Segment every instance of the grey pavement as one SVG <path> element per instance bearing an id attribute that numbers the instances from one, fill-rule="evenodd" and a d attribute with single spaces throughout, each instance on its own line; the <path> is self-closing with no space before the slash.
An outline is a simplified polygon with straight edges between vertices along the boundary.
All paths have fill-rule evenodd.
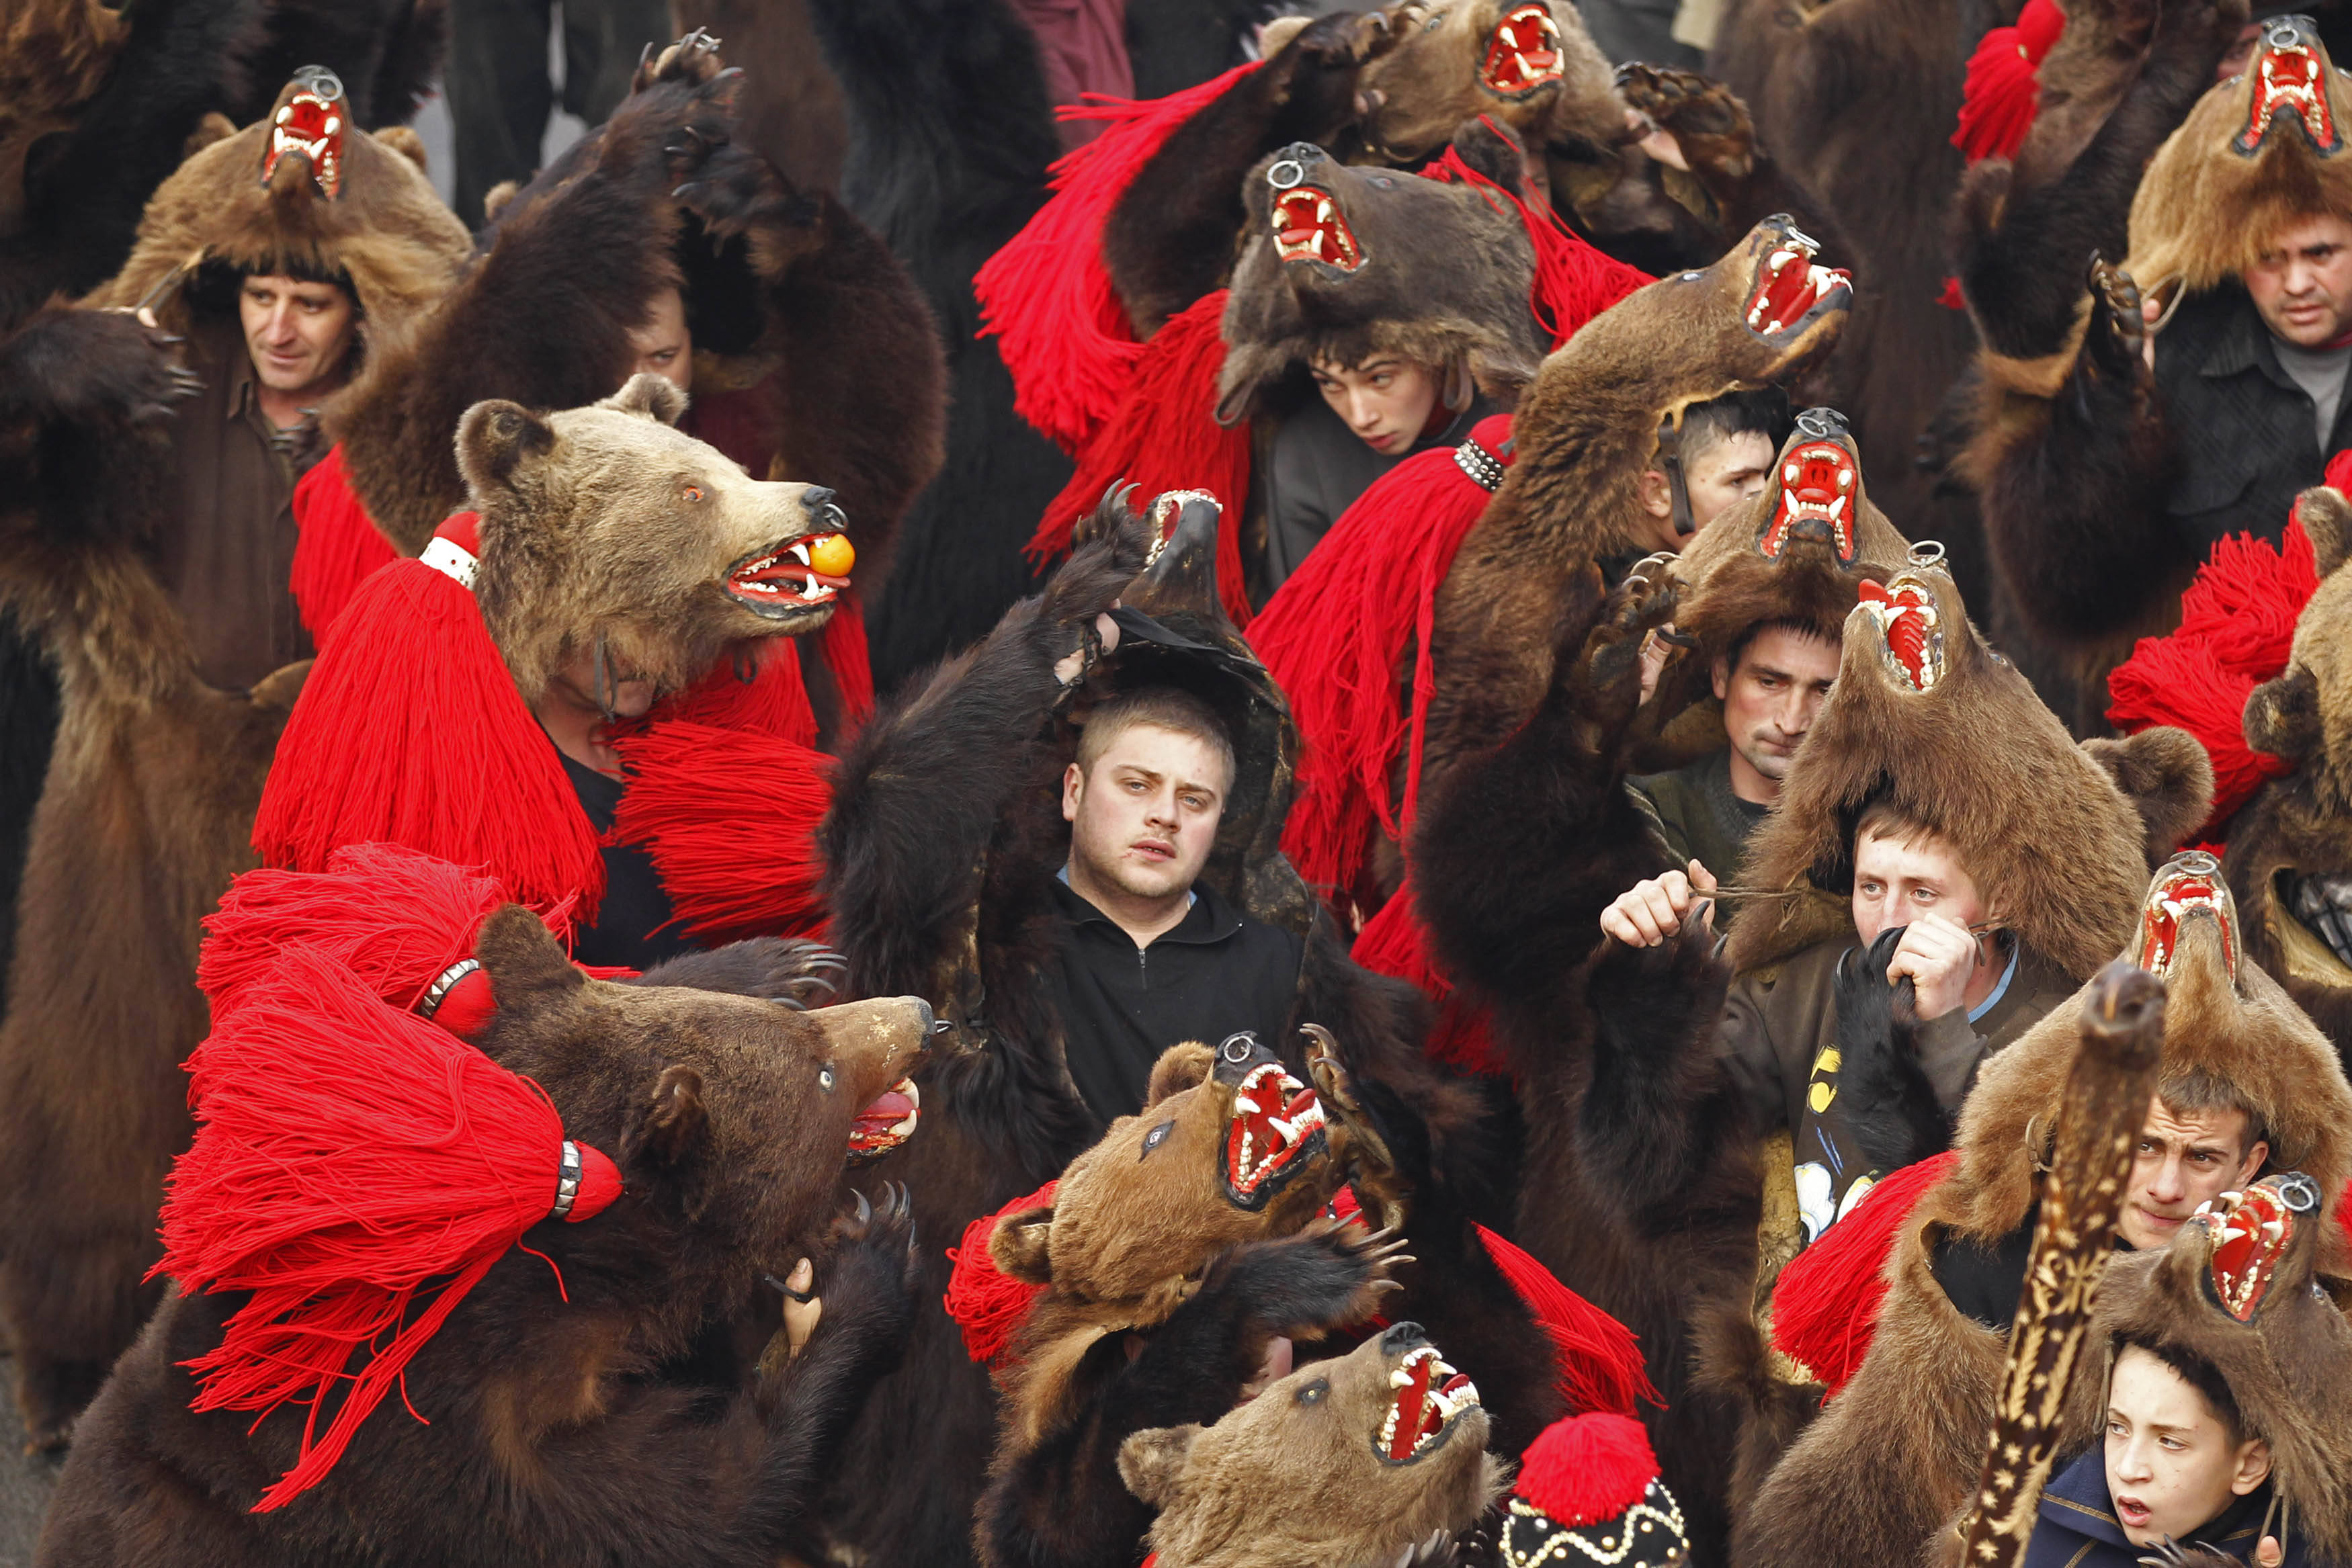
<path id="1" fill-rule="evenodd" d="M 29 1457 L 23 1452 L 25 1440 L 15 1399 L 15 1358 L 0 1353 L 0 1568 L 30 1568 L 41 1518 L 60 1462 L 57 1457 Z"/>

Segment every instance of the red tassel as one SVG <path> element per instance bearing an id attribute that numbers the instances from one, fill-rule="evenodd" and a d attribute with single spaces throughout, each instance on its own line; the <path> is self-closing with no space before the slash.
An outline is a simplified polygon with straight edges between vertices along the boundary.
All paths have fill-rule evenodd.
<path id="1" fill-rule="evenodd" d="M 1937 301 L 1941 308 L 1956 311 L 1965 311 L 1969 307 L 1960 279 L 1956 276 L 1948 276 L 1944 279 L 1943 289 Z"/>
<path id="2" fill-rule="evenodd" d="M 1419 918 L 1409 873 L 1406 880 L 1360 932 L 1350 953 L 1355 962 L 1370 970 L 1413 982 L 1438 1004 L 1438 1011 L 1423 1047 L 1428 1058 L 1471 1073 L 1507 1076 L 1511 1073 L 1493 1040 L 1487 1010 L 1454 993 L 1452 982 L 1436 963 L 1426 927 Z"/>
<path id="3" fill-rule="evenodd" d="M 1633 1415 L 1637 1399 L 1663 1408 L 1664 1400 L 1647 1375 L 1635 1335 L 1620 1322 L 1571 1291 L 1535 1258 L 1483 1225 L 1475 1227 L 1493 1260 L 1554 1344 L 1557 1360 L 1557 1389 L 1573 1409 Z"/>
<path id="4" fill-rule="evenodd" d="M 311 948 L 287 947 L 274 974 L 257 981 L 188 1062 L 199 1133 L 173 1169 L 161 1218 L 164 1256 L 156 1268 L 191 1291 L 250 1291 L 216 1348 L 188 1363 L 200 1388 L 191 1408 L 271 1412 L 291 1400 L 310 1405 L 297 1464 L 263 1494 L 253 1511 L 277 1509 L 322 1478 L 411 1360 L 492 1264 L 551 1210 L 562 1160 L 563 1125 L 545 1092 L 444 1031 L 389 1005 L 347 967 Z M 584 1183 L 569 1218 L 583 1219 L 619 1195 L 618 1174 L 606 1157 L 582 1147 Z M 331 1387 L 350 1386 L 323 1436 L 317 1429 Z M 439 1277 L 455 1274 L 413 1322 L 409 1310 Z M 362 1345 L 370 1352 L 357 1374 L 345 1369 Z"/>
<path id="5" fill-rule="evenodd" d="M 279 952 L 289 945 L 309 948 L 347 967 L 377 995 L 403 1011 L 413 1008 L 439 976 L 471 953 L 481 921 L 509 900 L 498 880 L 396 845 L 367 842 L 335 850 L 322 873 L 261 868 L 236 877 L 213 914 L 207 915 L 196 980 L 209 1001 L 215 1028 L 237 1008 L 247 988 L 274 972 Z"/>
<path id="6" fill-rule="evenodd" d="M 1948 1151 L 1895 1171 L 1874 1185 L 1857 1205 L 1782 1270 L 1774 1287 L 1771 1304 L 1773 1342 L 1777 1347 L 1807 1368 L 1826 1385 L 1825 1402 L 1843 1389 L 1866 1356 L 1887 1287 L 1883 1272 L 1903 1225 L 1927 1193 L 1959 1166 L 1958 1151 Z"/>
<path id="7" fill-rule="evenodd" d="M 1402 807 L 1391 803 L 1390 773 L 1406 730 L 1397 677 L 1408 646 L 1430 646 L 1434 599 L 1463 539 L 1483 514 L 1492 494 L 1465 471 L 1450 447 L 1412 455 L 1381 477 L 1349 506 L 1268 602 L 1249 631 L 1251 645 L 1289 700 L 1304 745 L 1297 773 L 1299 795 L 1284 830 L 1283 850 L 1310 886 L 1344 893 L 1352 886 L 1370 845 L 1374 819 L 1393 840 L 1405 838 L 1415 813 L 1423 734 L 1436 673 L 1428 658 L 1416 660 L 1409 754 Z M 1497 415 L 1479 422 L 1471 443 L 1508 465 L 1511 416 Z"/>
<path id="8" fill-rule="evenodd" d="M 996 335 L 1000 355 L 1014 383 L 1016 413 L 1075 457 L 1085 449 L 1115 409 L 1142 351 L 1101 259 L 1102 233 L 1108 216 L 1137 174 L 1183 123 L 1257 66 L 1243 65 L 1185 91 L 1151 100 L 1122 100 L 1089 94 L 1086 106 L 1065 110 L 1062 117 L 1102 121 L 1104 132 L 1058 160 L 1051 170 L 1053 195 L 1017 235 L 982 266 L 972 281 L 983 324 L 980 336 Z"/>
<path id="9" fill-rule="evenodd" d="M 334 622 L 369 575 L 399 556 L 351 488 L 339 443 L 297 483 L 291 503 L 299 534 L 289 582 L 303 624 L 315 642 L 322 643 Z"/>
<path id="10" fill-rule="evenodd" d="M 1046 510 L 1026 552 L 1041 568 L 1068 553 L 1073 528 L 1113 485 L 1133 482 L 1146 497 L 1174 489 L 1205 490 L 1222 506 L 1217 569 L 1221 602 L 1236 627 L 1246 627 L 1253 614 L 1244 590 L 1238 541 L 1252 475 L 1250 435 L 1246 425 L 1228 428 L 1216 423 L 1217 381 L 1226 354 L 1220 326 L 1228 291 L 1217 290 L 1175 316 L 1143 350 L 1111 416 L 1080 455 L 1076 474 Z"/>
<path id="11" fill-rule="evenodd" d="M 1013 1280 L 999 1270 L 990 1251 L 990 1239 L 1004 1216 L 1052 1204 L 1058 1186 L 1057 1179 L 993 1212 L 972 1220 L 963 1230 L 961 1246 L 945 1250 L 952 1267 L 948 1289 L 941 1301 L 947 1314 L 960 1326 L 969 1359 L 980 1364 L 993 1364 L 1002 1356 L 1033 1305 L 1047 1288 Z"/>
<path id="12" fill-rule="evenodd" d="M 2290 657 L 2295 625 L 2317 585 L 2314 551 L 2299 521 L 2291 521 L 2278 548 L 2244 534 L 2221 538 L 2182 597 L 2181 624 L 2166 638 L 2142 640 L 2109 676 L 2109 720 L 2125 735 L 2164 724 L 2185 728 L 2206 747 L 2215 772 L 2213 810 L 2198 836 L 2225 838 L 2229 820 L 2267 780 L 2293 771 L 2284 760 L 2253 750 L 2245 741 L 2242 724 L 2245 703 L 2253 687 L 2283 673 Z"/>
<path id="13" fill-rule="evenodd" d="M 629 777 L 614 821 L 611 841 L 646 847 L 680 921 L 694 934 L 723 941 L 745 936 L 813 936 L 824 922 L 815 830 L 831 802 L 830 759 L 809 748 L 774 737 L 673 721 L 613 738 Z"/>
<path id="14" fill-rule="evenodd" d="M 853 595 L 837 599 L 834 614 L 818 632 L 818 648 L 843 704 L 843 735 L 835 739 L 838 746 L 871 715 L 876 701 L 866 634 L 858 601 Z"/>
<path id="15" fill-rule="evenodd" d="M 746 652 L 752 665 L 751 679 L 744 680 L 731 662 L 722 661 L 700 681 L 664 699 L 648 716 L 646 724 L 682 721 L 771 737 L 802 746 L 814 746 L 818 727 L 802 676 L 798 644 L 790 637 L 762 639 Z"/>
<path id="16" fill-rule="evenodd" d="M 1963 101 L 1950 143 L 1962 150 L 1970 164 L 1989 157 L 2013 158 L 2038 116 L 2040 86 L 2037 68 L 2064 28 L 2064 15 L 2052 0 L 2028 0 L 2015 26 L 1991 28 L 1984 35 L 1969 62 Z"/>
<path id="17" fill-rule="evenodd" d="M 301 871 L 324 871 L 334 850 L 368 841 L 397 843 L 496 875 L 520 903 L 588 921 L 603 892 L 604 870 L 597 840 L 551 743 L 523 701 L 467 587 L 427 561 L 437 556 L 472 558 L 478 518 L 461 512 L 444 524 L 425 559 L 394 560 L 370 577 L 330 632 L 281 737 L 255 823 L 253 843 L 267 864 Z"/>
<path id="18" fill-rule="evenodd" d="M 1660 1472 L 1645 1430 L 1639 1421 L 1622 1414 L 1599 1411 L 1552 1422 L 1525 1451 L 1512 1492 L 1563 1528 L 1578 1529 L 1622 1515 L 1643 1498 Z"/>
<path id="19" fill-rule="evenodd" d="M 1517 212 L 1533 246 L 1535 261 L 1530 306 L 1557 349 L 1590 320 L 1655 278 L 1652 276 L 1603 254 L 1570 230 L 1550 207 L 1530 207 L 1517 193 L 1498 184 L 1468 165 L 1450 144 L 1441 157 L 1422 170 L 1422 176 L 1445 182 L 1461 181 L 1482 192 L 1496 212 L 1507 202 Z M 1496 125 L 1490 117 L 1481 116 L 1482 123 L 1516 144 L 1517 139 Z"/>

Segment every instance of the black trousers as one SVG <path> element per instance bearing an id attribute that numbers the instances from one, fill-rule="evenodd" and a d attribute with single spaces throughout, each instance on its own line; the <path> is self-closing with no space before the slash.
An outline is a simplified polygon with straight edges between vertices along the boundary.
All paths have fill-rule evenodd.
<path id="1" fill-rule="evenodd" d="M 450 0 L 445 86 L 455 134 L 455 210 L 470 227 L 482 225 L 484 198 L 494 186 L 506 180 L 527 181 L 539 167 L 542 138 L 556 97 L 549 68 L 549 37 L 556 0 Z M 562 0 L 560 5 L 564 81 L 561 106 L 593 127 L 602 122 L 625 96 L 643 47 L 650 41 L 658 48 L 671 38 L 667 0 Z"/>

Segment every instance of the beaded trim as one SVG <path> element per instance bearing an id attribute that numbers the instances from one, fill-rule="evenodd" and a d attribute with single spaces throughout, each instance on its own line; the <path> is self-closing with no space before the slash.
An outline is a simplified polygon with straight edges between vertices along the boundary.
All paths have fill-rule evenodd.
<path id="1" fill-rule="evenodd" d="M 429 1019 L 436 1014 L 451 989 L 466 977 L 483 967 L 478 959 L 467 957 L 458 961 L 441 973 L 428 988 L 415 1009 L 423 1017 Z"/>
<path id="2" fill-rule="evenodd" d="M 1454 459 L 1465 474 L 1490 494 L 1499 489 L 1506 475 L 1506 466 L 1499 459 L 1473 442 L 1465 441 L 1454 449 Z"/>
<path id="3" fill-rule="evenodd" d="M 573 1141 L 565 1140 L 562 1146 L 562 1162 L 555 1200 L 549 1218 L 558 1219 L 568 1217 L 574 1205 L 582 1177 L 582 1161 L 578 1146 Z"/>
<path id="4" fill-rule="evenodd" d="M 1593 1524 L 1572 1529 L 1561 1526 L 1541 1511 L 1516 1496 L 1509 1500 L 1501 1554 L 1508 1568 L 1546 1568 L 1549 1564 L 1663 1565 L 1682 1563 L 1688 1552 L 1684 1517 L 1678 1505 L 1662 1482 L 1652 1480 L 1643 1497 L 1621 1515 Z"/>

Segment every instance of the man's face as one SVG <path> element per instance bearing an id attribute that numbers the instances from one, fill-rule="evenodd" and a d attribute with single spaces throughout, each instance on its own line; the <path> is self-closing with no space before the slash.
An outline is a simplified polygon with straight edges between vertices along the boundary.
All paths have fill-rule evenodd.
<path id="1" fill-rule="evenodd" d="M 356 317 L 351 298 L 338 286 L 278 275 L 247 277 L 238 294 L 241 325 L 257 376 L 271 391 L 296 393 L 330 384 L 341 375 L 352 341 Z"/>
<path id="2" fill-rule="evenodd" d="M 691 391 L 693 348 L 681 295 L 676 288 L 665 288 L 651 301 L 649 318 L 643 325 L 630 329 L 627 334 L 635 357 L 629 375 L 649 372 L 666 377 L 682 392 Z"/>
<path id="3" fill-rule="evenodd" d="M 1775 626 L 1759 630 L 1743 649 L 1736 670 L 1717 660 L 1713 688 L 1723 704 L 1726 730 L 1737 756 L 1776 793 L 1796 749 L 1834 682 L 1840 663 L 1839 649 L 1832 643 Z"/>
<path id="4" fill-rule="evenodd" d="M 2135 1546 L 2156 1546 L 2168 1537 L 2181 1540 L 2218 1517 L 2236 1497 L 2253 1490 L 2269 1473 L 2269 1450 L 2260 1440 L 2237 1440 L 2201 1393 L 2157 1356 L 2137 1345 L 2126 1345 L 2116 1359 L 2110 1384 L 2104 1457 L 2111 1500 L 2126 1537 Z"/>
<path id="5" fill-rule="evenodd" d="M 1940 914 L 1959 925 L 1972 926 L 1984 920 L 1985 910 L 1979 888 L 1946 842 L 1933 835 L 1922 835 L 1911 845 L 1866 832 L 1857 840 L 1852 909 L 1856 930 L 1865 948 L 1888 928 L 1908 925 L 1928 913 Z"/>
<path id="6" fill-rule="evenodd" d="M 1223 755 L 1206 741 L 1152 725 L 1138 722 L 1116 736 L 1086 774 L 1074 763 L 1066 773 L 1063 814 L 1072 825 L 1071 860 L 1092 878 L 1139 899 L 1158 901 L 1187 890 L 1198 879 L 1214 841 L 1231 778 Z"/>
<path id="7" fill-rule="evenodd" d="M 2333 214 L 2297 219 L 2280 231 L 2257 264 L 2245 271 L 2242 281 L 2268 328 L 2279 339 L 2303 348 L 2318 348 L 2352 330 L 2352 223 Z"/>
<path id="8" fill-rule="evenodd" d="M 1733 504 L 1760 493 L 1766 487 L 1776 452 L 1768 436 L 1759 432 L 1744 431 L 1717 437 L 1683 455 L 1685 486 L 1690 502 L 1694 535 L 1677 534 L 1673 517 L 1671 481 L 1662 468 L 1646 470 L 1639 478 L 1639 495 L 1643 507 L 1651 519 L 1652 543 L 1658 549 L 1678 553 L 1696 533 Z"/>
<path id="9" fill-rule="evenodd" d="M 2154 1250 L 2167 1247 L 2200 1206 L 2252 1179 L 2270 1152 L 2265 1142 L 2246 1143 L 2251 1132 L 2245 1113 L 2230 1107 L 2194 1113 L 2179 1113 L 2154 1099 L 2137 1145 L 2127 1196 L 2117 1226 L 2122 1239 L 2138 1250 Z"/>
<path id="10" fill-rule="evenodd" d="M 1391 355 L 1379 354 L 1355 367 L 1344 367 L 1324 361 L 1309 366 L 1319 393 L 1360 440 L 1383 455 L 1401 455 L 1409 450 L 1426 427 L 1437 402 L 1437 380 L 1425 366 Z"/>

